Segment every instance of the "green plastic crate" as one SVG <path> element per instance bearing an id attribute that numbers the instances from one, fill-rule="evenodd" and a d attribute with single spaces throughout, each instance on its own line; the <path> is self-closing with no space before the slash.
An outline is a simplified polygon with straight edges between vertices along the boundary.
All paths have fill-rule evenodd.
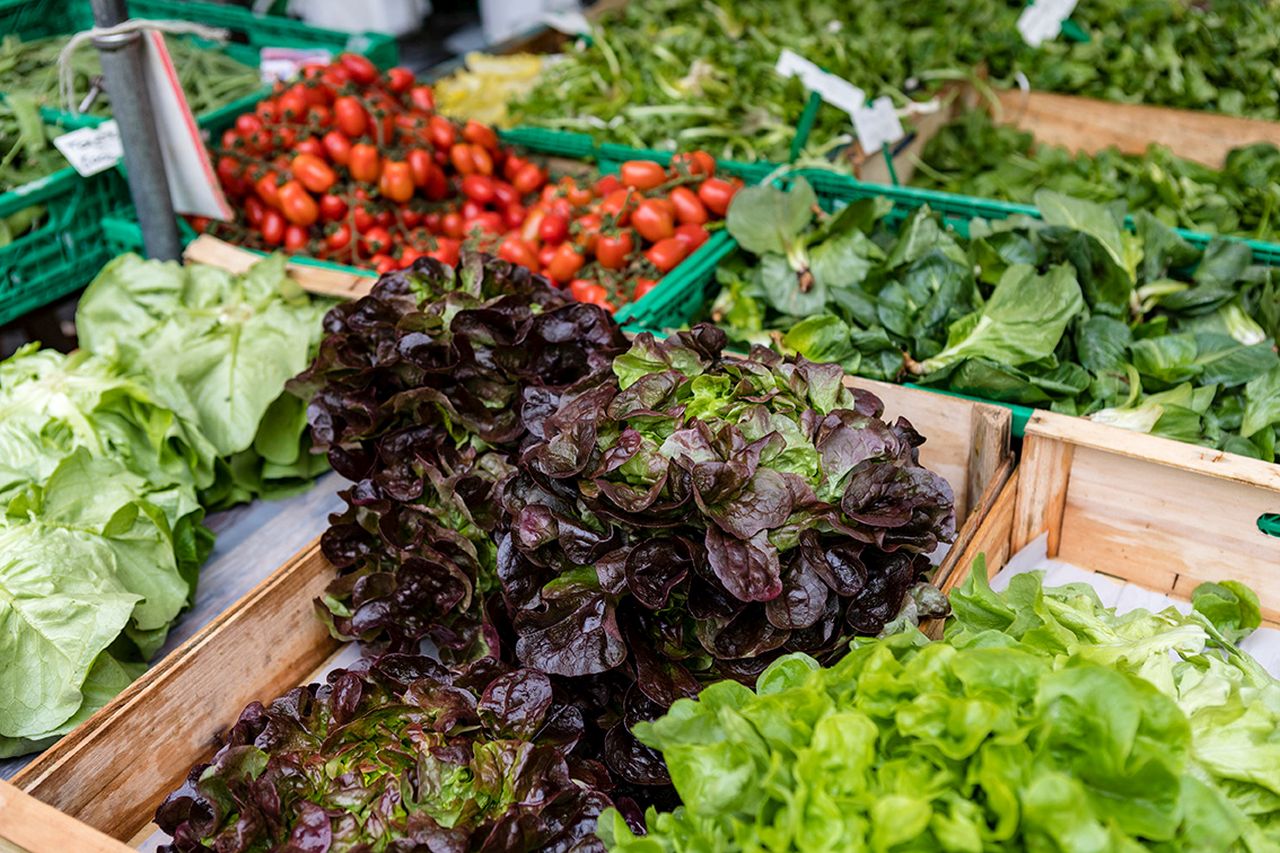
<path id="1" fill-rule="evenodd" d="M 0 324 L 8 322 L 84 287 L 113 254 L 101 232 L 100 221 L 129 194 L 124 179 L 115 169 L 85 179 L 69 167 L 0 196 L 0 217 L 6 217 L 35 205 L 43 206 L 46 211 L 42 224 L 0 249 Z"/>
<path id="2" fill-rule="evenodd" d="M 391 67 L 398 62 L 398 45 L 393 37 L 376 33 L 351 34 L 312 27 L 297 21 L 270 16 L 258 16 L 243 8 L 189 0 L 129 0 L 128 9 L 131 18 L 184 20 L 227 29 L 231 32 L 231 40 L 225 47 L 198 40 L 212 49 L 223 49 L 233 57 L 249 65 L 256 66 L 259 52 L 263 47 L 323 48 L 335 53 L 346 51 L 364 54 L 381 68 Z M 0 0 L 0 35 L 17 34 L 26 40 L 73 33 L 93 27 L 92 9 L 88 0 Z M 265 85 L 260 92 L 232 102 L 198 117 L 202 126 L 243 113 L 271 90 Z M 73 128 L 99 125 L 104 119 L 96 116 L 71 114 L 52 104 L 42 110 L 46 119 Z"/>

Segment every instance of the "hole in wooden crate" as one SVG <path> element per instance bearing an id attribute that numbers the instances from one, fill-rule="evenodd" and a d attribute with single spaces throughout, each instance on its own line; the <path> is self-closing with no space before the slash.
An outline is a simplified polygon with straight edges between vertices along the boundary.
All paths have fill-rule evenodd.
<path id="1" fill-rule="evenodd" d="M 1265 513 L 1259 516 L 1256 523 L 1259 530 L 1266 535 L 1274 537 L 1280 538 L 1280 513 Z"/>

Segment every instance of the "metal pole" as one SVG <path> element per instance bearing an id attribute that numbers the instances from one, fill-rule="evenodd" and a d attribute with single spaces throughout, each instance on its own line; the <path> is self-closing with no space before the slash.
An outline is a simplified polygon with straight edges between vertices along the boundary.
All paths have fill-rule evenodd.
<path id="1" fill-rule="evenodd" d="M 107 90 L 121 138 L 130 192 L 136 208 L 143 235 L 146 253 L 149 257 L 162 260 L 178 260 L 182 251 L 165 168 L 144 72 L 144 47 L 141 34 L 137 32 L 93 38 L 94 45 L 99 51 Z M 128 19 L 125 0 L 90 0 L 97 27 L 112 27 Z"/>

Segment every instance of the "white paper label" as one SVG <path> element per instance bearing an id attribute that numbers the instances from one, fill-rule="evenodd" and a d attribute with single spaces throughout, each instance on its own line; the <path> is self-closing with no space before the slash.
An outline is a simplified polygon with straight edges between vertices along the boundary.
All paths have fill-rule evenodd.
<path id="1" fill-rule="evenodd" d="M 1024 8 L 1017 21 L 1017 29 L 1027 44 L 1037 48 L 1044 42 L 1056 38 L 1064 21 L 1073 13 L 1077 0 L 1036 0 L 1032 4 Z"/>
<path id="2" fill-rule="evenodd" d="M 271 47 L 264 47 L 260 52 L 259 69 L 263 80 L 267 82 L 286 81 L 297 75 L 306 64 L 328 64 L 332 59 L 331 52 L 323 49 L 306 49 Z"/>
<path id="3" fill-rule="evenodd" d="M 865 92 L 845 79 L 824 71 L 815 64 L 787 49 L 783 49 L 775 65 L 775 72 L 784 77 L 798 76 L 806 89 L 817 94 L 825 101 L 851 114 L 866 102 Z"/>
<path id="4" fill-rule="evenodd" d="M 144 35 L 146 50 L 144 69 L 155 118 L 163 160 L 167 173 L 173 205 L 176 212 L 207 217 L 224 221 L 232 218 L 234 213 L 223 192 L 215 173 L 202 135 L 192 114 L 165 43 L 163 33 L 149 29 Z"/>
<path id="5" fill-rule="evenodd" d="M 871 153 L 878 151 L 886 144 L 893 144 L 904 138 L 905 132 L 891 98 L 884 95 L 852 113 L 856 133 L 864 152 Z"/>
<path id="6" fill-rule="evenodd" d="M 54 145 L 82 177 L 90 177 L 114 166 L 123 155 L 123 151 L 116 122 L 112 119 L 95 128 L 84 128 L 72 131 L 57 137 L 53 141 Z"/>

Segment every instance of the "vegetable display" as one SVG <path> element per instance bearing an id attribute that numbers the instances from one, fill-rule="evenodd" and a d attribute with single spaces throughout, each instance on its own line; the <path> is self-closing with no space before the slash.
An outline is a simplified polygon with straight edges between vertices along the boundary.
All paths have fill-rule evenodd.
<path id="1" fill-rule="evenodd" d="M 270 258 L 239 276 L 211 267 L 145 261 L 127 254 L 109 263 L 84 293 L 76 318 L 83 348 L 70 356 L 29 345 L 0 365 L 0 660 L 0 756 L 18 755 L 45 747 L 96 711 L 142 672 L 193 595 L 199 568 L 212 549 L 213 535 L 202 523 L 205 510 L 299 489 L 324 468 L 324 457 L 308 452 L 304 400 L 284 392 L 285 382 L 311 360 L 326 302 L 310 298 L 285 276 L 283 258 Z"/>
<path id="2" fill-rule="evenodd" d="M 1246 634 L 1259 624 L 1256 598 L 1240 585 L 1201 587 L 1194 598 L 1208 612 L 1138 611 L 1118 617 L 1083 583 L 1045 590 L 1036 574 L 1017 575 L 1006 593 L 992 593 L 980 561 L 966 586 L 951 596 L 955 615 L 942 642 L 928 642 L 917 631 L 855 642 L 852 653 L 826 670 L 802 653 L 780 658 L 760 675 L 754 691 L 732 680 L 710 686 L 695 700 L 682 699 L 657 721 L 636 724 L 636 736 L 662 753 L 683 804 L 672 812 L 648 811 L 646 837 L 637 837 L 615 811 L 601 816 L 600 834 L 609 850 L 642 852 L 727 850 L 828 851 L 1041 849 L 1048 850 L 1263 850 L 1280 845 L 1280 746 L 1272 736 L 1280 719 L 1280 684 L 1231 643 L 1212 618 Z"/>
<path id="3" fill-rule="evenodd" d="M 166 38 L 166 44 L 181 86 L 193 113 L 199 116 L 259 91 L 263 86 L 258 70 L 235 59 L 224 52 L 201 45 L 188 38 Z M 25 41 L 14 35 L 6 35 L 0 43 L 0 90 L 7 98 L 26 97 L 42 105 L 65 110 L 59 88 L 59 57 L 70 36 L 56 36 Z M 110 118 L 111 111 L 98 52 L 86 43 L 71 54 L 69 58 L 73 97 L 81 113 Z"/>
<path id="4" fill-rule="evenodd" d="M 1049 189 L 1102 204 L 1122 200 L 1130 212 L 1149 211 L 1165 224 L 1212 234 L 1232 235 L 1270 241 L 1280 236 L 1280 148 L 1264 142 L 1233 149 L 1220 170 L 1177 157 L 1164 147 L 1152 145 L 1144 155 L 1128 155 L 1111 148 L 1092 154 L 1072 154 L 1062 147 L 1036 143 L 1031 134 L 994 123 L 986 111 L 972 109 L 942 129 L 925 146 L 911 184 L 925 188 L 1030 204 L 1039 189 Z"/>
<path id="5" fill-rule="evenodd" d="M 584 726 L 580 712 L 557 698 L 550 679 L 539 671 L 508 668 L 491 659 L 451 672 L 432 659 L 411 655 L 386 655 L 328 675 L 327 684 L 295 689 L 266 706 L 255 702 L 246 708 L 211 764 L 194 767 L 183 787 L 169 796 L 157 811 L 157 824 L 175 838 L 160 849 L 175 853 L 244 853 L 269 850 L 423 850 L 519 853 L 548 850 L 583 852 L 603 850 L 594 835 L 598 814 L 611 803 L 600 784 L 601 770 L 575 752 Z"/>
<path id="6" fill-rule="evenodd" d="M 381 74 L 365 58 L 345 53 L 338 63 L 309 67 L 306 77 L 265 100 L 224 133 L 217 154 L 217 172 L 224 188 L 240 209 L 237 223 L 197 223 L 221 237 L 258 248 L 275 248 L 384 272 L 410 267 L 424 255 L 452 265 L 463 248 L 484 250 L 546 276 L 581 300 L 615 309 L 647 294 L 661 278 L 705 242 L 740 184 L 715 177 L 716 161 L 703 151 L 677 158 L 669 169 L 649 160 L 623 163 L 619 176 L 551 179 L 546 169 L 501 144 L 493 129 L 472 119 L 461 125 L 436 112 L 435 92 L 400 67 Z"/>
<path id="7" fill-rule="evenodd" d="M 422 258 L 410 269 L 383 276 L 368 297 L 335 307 L 325 319 L 326 336 L 315 360 L 294 386 L 305 393 L 315 392 L 308 413 L 316 446 L 327 450 L 333 468 L 356 484 L 343 494 L 350 508 L 324 533 L 323 552 L 342 573 L 323 596 L 322 615 L 340 638 L 383 642 L 398 651 L 416 650 L 421 639 L 428 636 L 448 659 L 473 656 L 497 645 L 482 596 L 497 587 L 494 533 L 500 522 L 492 493 L 509 469 L 512 456 L 567 394 L 598 382 L 626 342 L 617 326 L 598 306 L 575 303 L 567 294 L 521 268 L 498 259 L 467 254 L 456 269 Z"/>
<path id="8" fill-rule="evenodd" d="M 1280 328 L 1280 283 L 1273 268 L 1253 264 L 1247 244 L 1219 239 L 1201 251 L 1145 211 L 1135 214 L 1136 232 L 1125 231 L 1122 207 L 1098 205 L 1045 190 L 1035 196 L 1044 221 L 1015 217 L 1002 221 L 968 223 L 968 239 L 949 230 L 937 215 L 922 207 L 896 226 L 883 199 L 858 200 L 834 214 L 815 215 L 816 195 L 801 178 L 789 192 L 773 187 L 751 188 L 740 193 L 728 215 L 728 228 L 747 253 L 718 272 L 723 286 L 711 314 L 739 344 L 768 343 L 815 360 L 840 362 L 848 371 L 891 382 L 905 379 L 983 398 L 1040 407 L 1271 461 L 1275 459 L 1275 425 L 1280 419 L 1280 361 L 1273 343 Z"/>
<path id="9" fill-rule="evenodd" d="M 506 104 L 531 90 L 550 61 L 547 57 L 526 53 L 494 56 L 478 52 L 469 52 L 464 58 L 464 67 L 435 82 L 434 87 L 438 108 L 441 113 L 452 118 L 463 120 L 471 119 L 497 127 L 506 127 L 512 124 Z"/>
<path id="10" fill-rule="evenodd" d="M 661 0 L 644 4 L 628 4 L 604 16 L 564 59 L 547 69 L 531 94 L 508 107 L 519 122 L 584 133 L 637 147 L 671 149 L 706 148 L 722 159 L 786 161 L 809 94 L 798 78 L 784 78 L 774 70 L 784 47 L 866 91 L 868 98 L 889 95 L 900 108 L 917 96 L 906 91 L 913 84 L 935 89 L 941 81 L 962 77 L 992 52 L 1022 44 L 1014 25 L 1016 9 L 998 0 L 952 0 L 930 4 L 762 2 Z M 827 154 L 853 140 L 849 114 L 825 102 L 819 109 L 805 152 L 814 156 Z M 965 20 L 965 27 L 953 27 L 951 19 Z"/>
<path id="11" fill-rule="evenodd" d="M 239 276 L 212 266 L 149 262 L 129 253 L 108 263 L 81 296 L 75 319 L 82 348 L 112 359 L 153 387 L 159 399 L 208 438 L 218 459 L 214 482 L 203 488 L 202 503 L 215 509 L 260 497 L 277 497 L 301 490 L 324 469 L 323 456 L 309 453 L 304 399 L 284 391 L 285 383 L 307 366 L 321 338 L 321 319 L 331 302 L 309 296 L 285 274 L 285 258 L 274 255 Z"/>

